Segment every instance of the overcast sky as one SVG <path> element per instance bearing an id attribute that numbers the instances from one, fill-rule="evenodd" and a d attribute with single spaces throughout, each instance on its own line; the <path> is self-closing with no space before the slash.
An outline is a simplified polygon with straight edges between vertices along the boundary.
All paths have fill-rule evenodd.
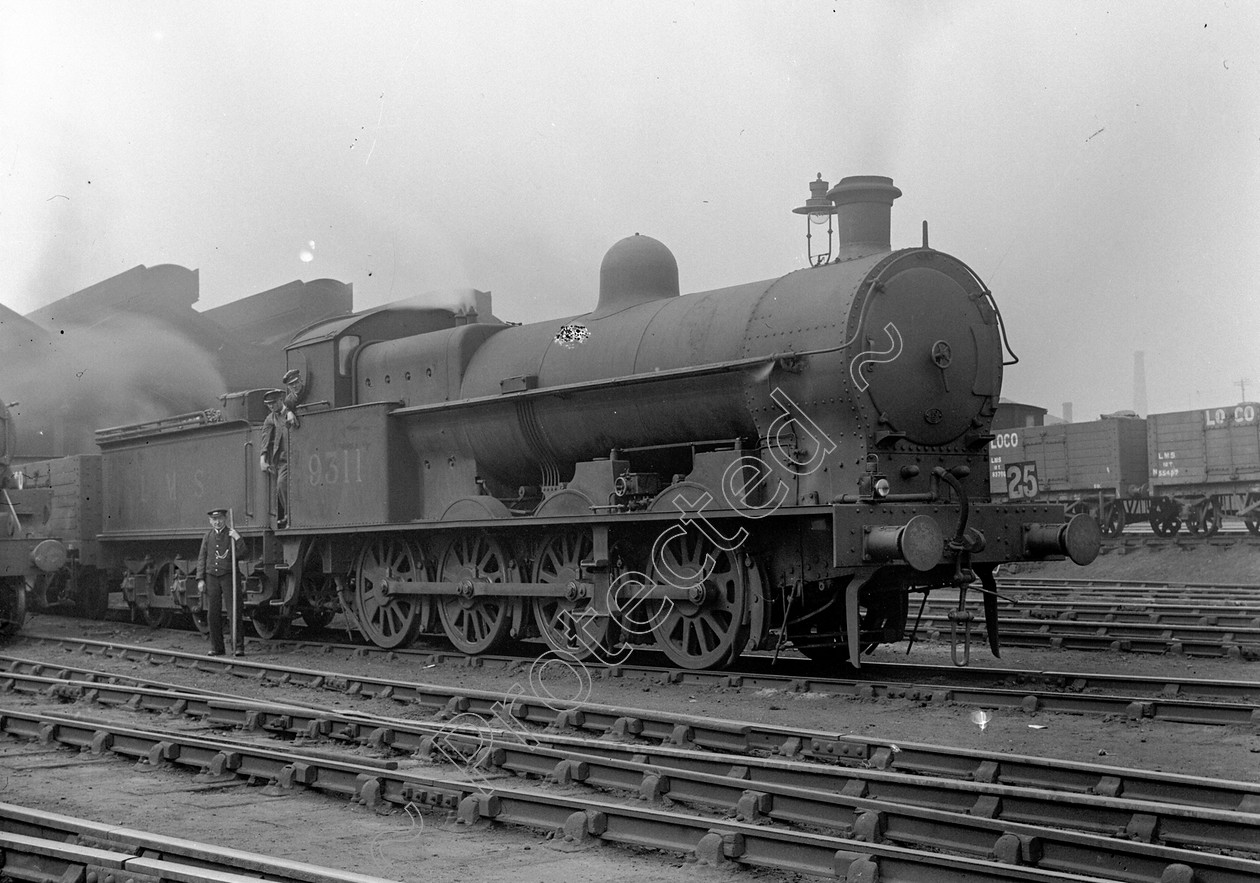
<path id="1" fill-rule="evenodd" d="M 358 309 L 435 289 L 470 286 L 491 290 L 499 317 L 524 322 L 585 312 L 596 303 L 599 263 L 610 245 L 635 231 L 661 239 L 677 256 L 684 293 L 779 276 L 805 264 L 803 222 L 791 213 L 818 172 L 833 183 L 850 174 L 887 174 L 906 194 L 893 206 L 893 247 L 917 245 L 926 218 L 933 245 L 966 261 L 994 290 L 1020 363 L 1007 371 L 1003 395 L 1059 411 L 1070 400 L 1077 421 L 1134 405 L 1133 353 L 1144 350 L 1150 412 L 1223 405 L 1260 397 L 1260 8 L 1255 2 L 1067 3 L 590 2 L 65 2 L 0 0 L 0 302 L 23 313 L 139 264 L 177 263 L 200 270 L 202 306 L 214 306 L 294 280 L 330 277 L 353 283 Z"/>

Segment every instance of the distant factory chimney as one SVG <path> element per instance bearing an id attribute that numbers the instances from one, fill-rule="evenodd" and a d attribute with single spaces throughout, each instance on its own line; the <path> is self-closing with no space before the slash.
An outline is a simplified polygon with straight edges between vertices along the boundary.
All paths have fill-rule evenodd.
<path id="1" fill-rule="evenodd" d="M 1134 411 L 1140 416 L 1146 416 L 1148 408 L 1146 382 L 1143 351 L 1136 351 L 1134 355 Z"/>
<path id="2" fill-rule="evenodd" d="M 1072 402 L 1064 402 L 1062 405 L 1062 415 L 1064 422 L 1071 423 L 1073 419 L 1073 406 Z"/>

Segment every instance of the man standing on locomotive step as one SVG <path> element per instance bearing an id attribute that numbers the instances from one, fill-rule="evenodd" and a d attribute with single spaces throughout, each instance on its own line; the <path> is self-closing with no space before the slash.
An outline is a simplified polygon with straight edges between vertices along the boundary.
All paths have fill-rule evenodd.
<path id="1" fill-rule="evenodd" d="M 275 481 L 274 494 L 278 529 L 288 525 L 288 485 L 287 436 L 286 427 L 296 429 L 301 425 L 296 410 L 305 397 L 306 387 L 306 378 L 301 370 L 294 368 L 286 372 L 282 378 L 287 390 L 273 389 L 264 395 L 264 401 L 271 410 L 264 422 L 260 466 L 264 472 L 272 473 Z"/>
<path id="2" fill-rule="evenodd" d="M 285 391 L 274 389 L 264 394 L 264 401 L 271 410 L 264 422 L 262 433 L 262 452 L 260 456 L 260 467 L 263 472 L 271 474 L 274 481 L 274 494 L 276 514 L 276 528 L 287 527 L 288 479 L 287 438 L 286 423 L 293 426 L 297 421 L 296 413 L 287 405 Z"/>
<path id="3" fill-rule="evenodd" d="M 223 597 L 226 592 L 231 597 L 234 563 L 242 558 L 245 552 L 244 541 L 235 529 L 227 527 L 227 509 L 213 509 L 208 512 L 211 529 L 203 536 L 196 568 L 197 589 L 203 593 L 204 607 L 207 615 L 211 645 L 210 656 L 225 655 L 222 615 Z M 243 622 L 243 591 L 237 591 L 237 622 Z M 234 656 L 244 656 L 242 631 L 238 629 Z"/>

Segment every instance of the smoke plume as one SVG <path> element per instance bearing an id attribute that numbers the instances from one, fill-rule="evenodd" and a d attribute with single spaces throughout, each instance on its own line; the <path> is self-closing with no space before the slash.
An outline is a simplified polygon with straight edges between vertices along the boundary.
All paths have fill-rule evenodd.
<path id="1" fill-rule="evenodd" d="M 95 452 L 94 430 L 216 407 L 226 385 L 209 354 L 164 323 L 130 313 L 92 327 L 69 326 L 44 338 L 9 335 L 2 339 L 6 368 L 1 395 L 20 404 L 13 410 L 18 426 L 18 454 L 24 458 Z"/>

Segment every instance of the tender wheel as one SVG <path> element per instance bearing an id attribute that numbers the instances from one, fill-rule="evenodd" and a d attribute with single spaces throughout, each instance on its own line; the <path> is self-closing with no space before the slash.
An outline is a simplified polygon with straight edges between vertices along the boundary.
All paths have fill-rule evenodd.
<path id="1" fill-rule="evenodd" d="M 562 658 L 575 661 L 587 658 L 598 648 L 609 651 L 610 617 L 586 618 L 582 614 L 592 604 L 589 599 L 572 600 L 558 597 L 537 597 L 532 602 L 535 621 L 544 640 Z M 590 556 L 593 546 L 589 532 L 582 531 L 552 535 L 545 540 L 535 558 L 533 582 L 563 585 L 580 577 L 580 562 Z"/>
<path id="2" fill-rule="evenodd" d="M 453 595 L 440 597 L 439 612 L 444 631 L 456 648 L 468 654 L 485 653 L 507 642 L 512 621 L 513 599 L 484 596 Z M 442 582 L 468 579 L 495 582 L 507 581 L 509 559 L 499 541 L 480 535 L 466 535 L 458 538 L 445 550 L 439 570 Z"/>
<path id="3" fill-rule="evenodd" d="M 189 611 L 189 618 L 196 629 L 203 636 L 208 635 L 209 631 L 208 619 L 208 615 L 205 610 Z"/>
<path id="4" fill-rule="evenodd" d="M 172 617 L 172 612 L 171 608 L 163 608 L 147 607 L 142 610 L 142 618 L 145 624 L 154 629 L 166 628 L 170 624 Z"/>
<path id="5" fill-rule="evenodd" d="M 250 613 L 250 620 L 254 630 L 258 637 L 264 640 L 275 640 L 282 639 L 287 635 L 290 618 L 281 608 L 275 608 L 265 604 L 255 607 Z"/>
<path id="6" fill-rule="evenodd" d="M 748 584 L 747 574 L 739 553 L 719 548 L 703 535 L 686 533 L 672 537 L 659 547 L 652 563 L 650 576 L 656 584 L 697 589 L 695 599 L 667 599 L 653 606 L 652 630 L 657 646 L 678 666 L 691 669 L 726 666 L 739 656 L 747 644 L 749 633 L 746 623 Z"/>
<path id="7" fill-rule="evenodd" d="M 425 576 L 422 557 L 417 548 L 401 537 L 377 537 L 369 540 L 362 549 L 355 567 L 355 605 L 357 617 L 366 637 L 374 644 L 383 648 L 394 649 L 406 646 L 415 638 L 427 617 L 427 601 L 423 596 L 389 595 L 384 591 L 383 582 L 389 574 L 403 580 L 422 580 Z"/>
<path id="8" fill-rule="evenodd" d="M 1106 506 L 1103 511 L 1103 517 L 1099 524 L 1104 537 L 1113 538 L 1120 536 L 1125 528 L 1125 517 L 1122 504 L 1117 501 Z"/>
<path id="9" fill-rule="evenodd" d="M 174 565 L 167 563 L 160 567 L 154 577 L 151 601 L 158 597 L 171 598 L 175 574 Z M 173 616 L 173 609 L 169 607 L 156 607 L 151 605 L 140 609 L 141 617 L 145 624 L 154 629 L 165 628 L 170 624 Z"/>

